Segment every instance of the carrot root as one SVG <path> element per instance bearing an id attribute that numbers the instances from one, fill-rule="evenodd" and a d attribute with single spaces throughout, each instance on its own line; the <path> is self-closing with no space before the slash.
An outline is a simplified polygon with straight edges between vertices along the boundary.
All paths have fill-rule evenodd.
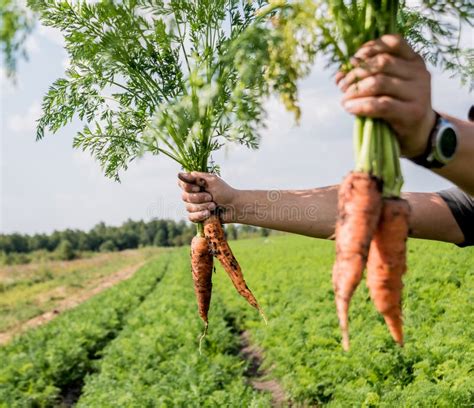
<path id="1" fill-rule="evenodd" d="M 381 186 L 378 180 L 367 173 L 359 172 L 351 172 L 344 180 L 339 189 L 338 198 L 338 219 L 336 225 L 336 259 L 333 269 L 332 277 L 337 313 L 342 336 L 342 348 L 347 351 L 349 347 L 349 329 L 348 316 L 350 300 L 361 280 L 367 259 L 370 243 L 378 222 L 382 205 Z"/>
<path id="2" fill-rule="evenodd" d="M 403 346 L 402 293 L 403 286 L 402 277 L 406 272 L 406 243 L 409 227 L 410 208 L 408 202 L 402 199 L 384 199 L 380 221 L 371 244 L 367 266 L 367 285 L 372 299 L 377 310 L 382 314 L 390 332 L 393 338 L 399 345 Z"/>
<path id="3" fill-rule="evenodd" d="M 265 322 L 267 322 L 267 320 L 255 297 L 246 284 L 241 268 L 232 251 L 225 237 L 224 230 L 218 216 L 212 214 L 204 223 L 204 232 L 205 236 L 208 241 L 211 252 L 219 261 L 230 278 L 239 294 L 246 299 L 249 304 L 258 310 Z"/>
<path id="4" fill-rule="evenodd" d="M 205 333 L 207 333 L 208 319 L 208 313 L 210 305 L 212 290 L 213 257 L 209 249 L 208 243 L 205 237 L 195 236 L 191 243 L 191 264 L 194 287 L 198 305 L 198 312 L 205 325 Z"/>

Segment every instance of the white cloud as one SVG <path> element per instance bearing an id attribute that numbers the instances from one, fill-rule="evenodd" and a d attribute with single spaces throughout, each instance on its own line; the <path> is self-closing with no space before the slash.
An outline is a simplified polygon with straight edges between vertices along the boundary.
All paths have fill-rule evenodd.
<path id="1" fill-rule="evenodd" d="M 26 113 L 20 114 L 16 114 L 12 115 L 8 121 L 8 129 L 12 131 L 17 133 L 26 132 L 33 132 L 36 128 L 36 123 L 40 116 L 42 112 L 42 110 L 40 105 L 36 100 L 28 109 Z"/>

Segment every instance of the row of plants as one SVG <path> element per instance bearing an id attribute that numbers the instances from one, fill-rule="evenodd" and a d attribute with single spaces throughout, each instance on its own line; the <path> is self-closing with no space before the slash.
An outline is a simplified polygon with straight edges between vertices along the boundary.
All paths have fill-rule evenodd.
<path id="1" fill-rule="evenodd" d="M 235 406 L 256 407 L 270 406 L 269 395 L 255 391 L 248 383 L 244 375 L 248 365 L 238 354 L 240 342 L 221 298 L 213 303 L 214 313 L 210 320 L 211 333 L 200 355 L 198 347 L 198 339 L 201 328 L 193 295 L 187 250 L 178 250 L 171 267 L 162 282 L 127 320 L 128 324 L 120 334 L 103 352 L 103 357 L 97 364 L 98 372 L 87 376 L 78 407 L 140 407 L 175 406 L 198 407 Z"/>
<path id="2" fill-rule="evenodd" d="M 248 272 L 248 281 L 268 316 L 268 327 L 262 325 L 258 316 L 240 299 L 233 296 L 231 288 L 227 288 L 219 269 L 214 280 L 225 299 L 226 308 L 233 315 L 240 330 L 248 330 L 253 342 L 265 351 L 265 366 L 282 384 L 289 399 L 298 404 L 312 405 L 382 407 L 469 407 L 474 405 L 474 326 L 469 323 L 474 315 L 474 250 L 458 248 L 448 244 L 412 240 L 408 243 L 409 271 L 406 277 L 403 302 L 406 343 L 402 349 L 394 343 L 384 325 L 384 320 L 374 309 L 365 285 L 355 294 L 350 314 L 353 330 L 351 351 L 341 351 L 337 318 L 330 279 L 331 267 L 334 260 L 333 243 L 289 236 L 273 237 L 255 252 L 256 241 L 238 241 L 234 246 L 236 255 L 242 259 L 242 265 Z M 211 330 L 208 337 L 211 342 L 216 334 Z"/>
<path id="3" fill-rule="evenodd" d="M 137 308 L 152 290 L 156 287 L 167 271 L 170 260 L 170 254 L 164 254 L 157 259 L 144 266 L 130 279 L 91 299 L 79 307 L 64 314 L 49 324 L 33 330 L 11 342 L 0 350 L 0 407 L 54 406 L 60 402 L 62 394 L 73 384 L 80 385 L 84 376 L 93 370 L 96 360 L 100 358 L 101 352 L 107 344 L 115 338 L 122 329 L 130 312 Z"/>

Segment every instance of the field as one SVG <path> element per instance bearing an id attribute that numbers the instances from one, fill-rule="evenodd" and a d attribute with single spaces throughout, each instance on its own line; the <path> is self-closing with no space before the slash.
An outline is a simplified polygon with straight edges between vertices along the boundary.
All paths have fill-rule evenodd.
<path id="1" fill-rule="evenodd" d="M 90 299 L 80 306 L 63 314 L 48 324 L 27 333 L 0 349 L 0 407 L 55 406 L 105 407 L 205 406 L 268 407 L 276 396 L 256 389 L 255 383 L 271 379 L 283 389 L 286 401 L 280 405 L 348 407 L 470 407 L 474 405 L 474 290 L 474 249 L 458 249 L 452 245 L 412 240 L 409 244 L 409 274 L 405 281 L 404 299 L 406 344 L 403 349 L 394 346 L 381 318 L 375 313 L 364 284 L 359 288 L 351 306 L 351 351 L 345 354 L 339 346 L 339 332 L 333 302 L 330 276 L 334 243 L 293 236 L 279 236 L 231 242 L 246 274 L 247 280 L 269 318 L 268 326 L 236 293 L 222 269 L 217 267 L 210 317 L 210 331 L 203 344 L 202 356 L 198 351 L 198 338 L 202 330 L 195 303 L 186 248 L 169 251 L 151 260 L 130 279 Z M 256 370 L 249 359 L 244 358 L 242 332 L 263 358 L 263 366 Z"/>
<path id="2" fill-rule="evenodd" d="M 0 267 L 0 343 L 13 332 L 22 330 L 22 326 L 30 319 L 52 310 L 58 311 L 73 306 L 74 299 L 87 297 L 96 287 L 106 285 L 112 280 L 118 280 L 132 273 L 142 263 L 164 250 L 150 247 L 132 251 L 125 251 L 117 253 L 96 254 L 84 259 L 80 259 L 72 261 L 46 261 L 20 265 L 4 266 Z"/>

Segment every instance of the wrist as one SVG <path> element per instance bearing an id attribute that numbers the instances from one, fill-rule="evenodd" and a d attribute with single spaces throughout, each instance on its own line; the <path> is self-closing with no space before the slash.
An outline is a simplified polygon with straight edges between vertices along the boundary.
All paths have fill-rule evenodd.
<path id="1" fill-rule="evenodd" d="M 422 123 L 416 137 L 412 142 L 408 148 L 404 152 L 404 156 L 409 159 L 422 155 L 425 151 L 429 142 L 430 135 L 435 125 L 437 120 L 437 116 L 436 112 L 432 109 L 430 109 Z"/>
<path id="2" fill-rule="evenodd" d="M 220 204 L 219 207 L 221 211 L 221 219 L 223 223 L 236 223 L 238 219 L 240 219 L 242 211 L 242 206 L 240 198 L 243 192 L 242 190 L 232 189 L 227 199 L 224 204 Z"/>

